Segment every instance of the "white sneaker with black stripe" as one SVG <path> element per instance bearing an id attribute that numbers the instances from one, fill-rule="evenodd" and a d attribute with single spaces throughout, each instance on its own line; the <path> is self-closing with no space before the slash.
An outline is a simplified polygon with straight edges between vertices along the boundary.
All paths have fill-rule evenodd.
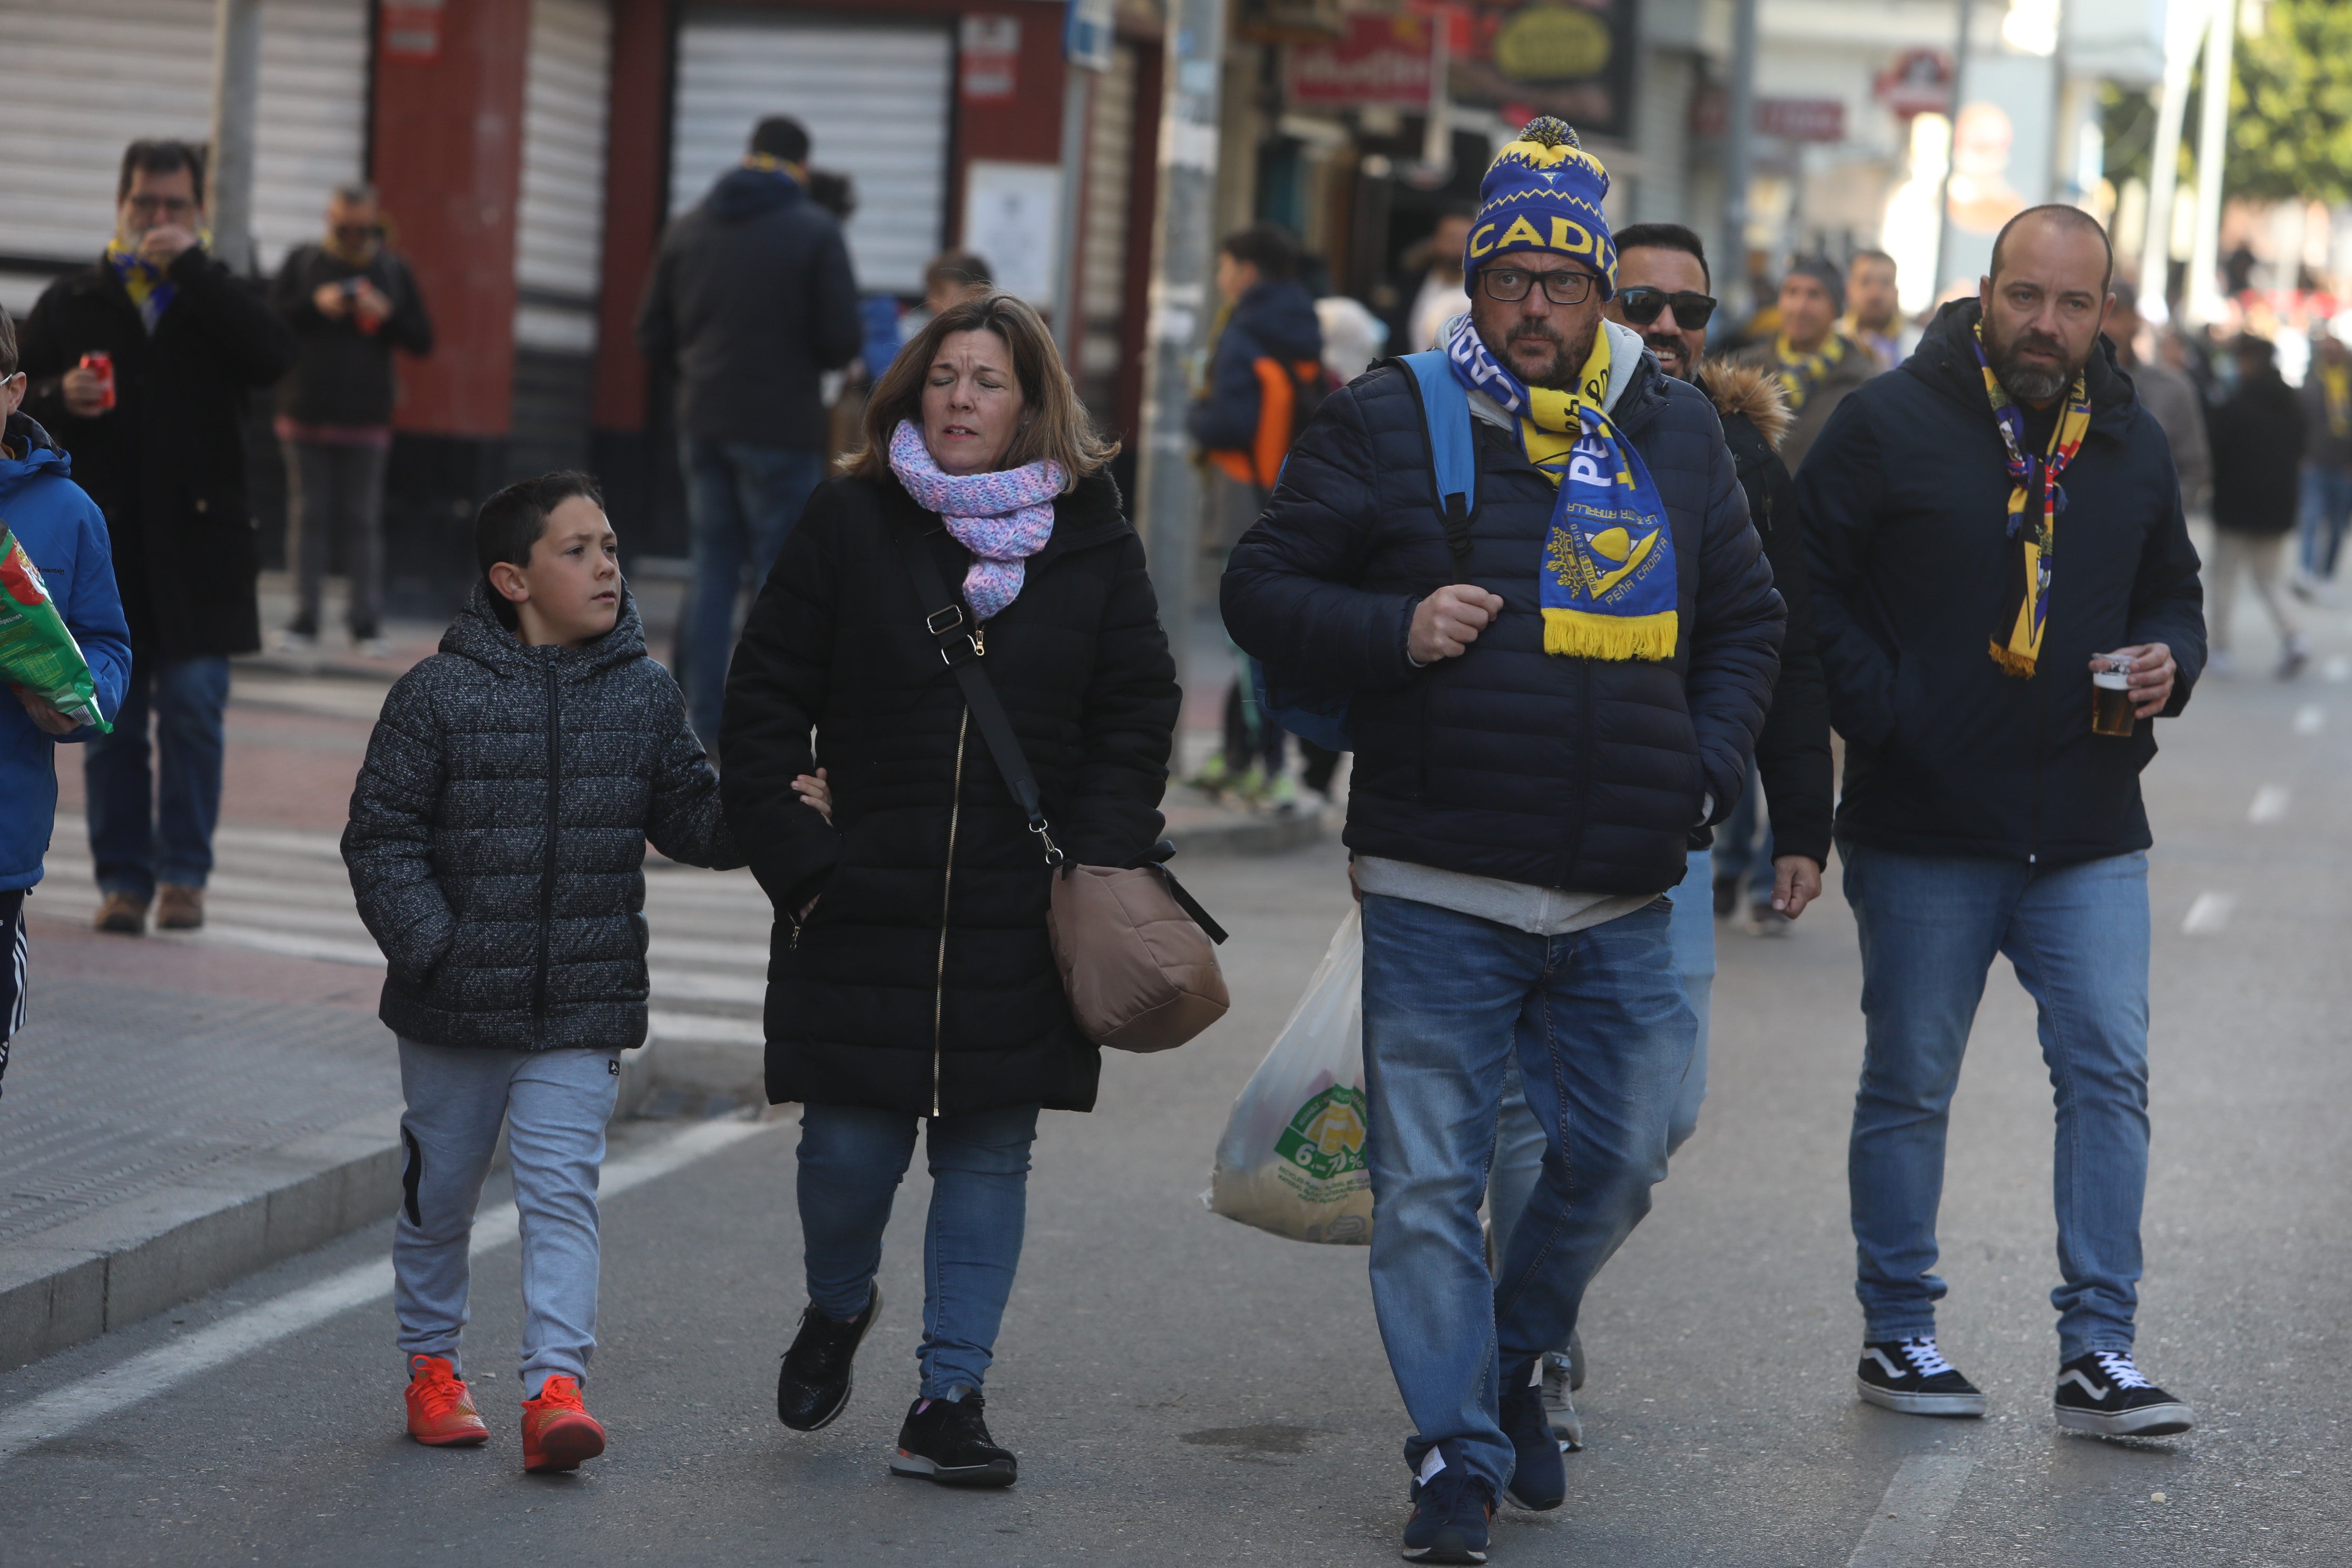
<path id="1" fill-rule="evenodd" d="M 1985 1396 L 1940 1354 L 1932 1335 L 1898 1341 L 1868 1342 L 1864 1346 L 1856 1374 L 1857 1392 L 1864 1401 L 1900 1413 L 1940 1416 L 1982 1416 L 1988 1407 Z"/>
<path id="2" fill-rule="evenodd" d="M 2061 1427 L 2105 1436 L 2160 1436 L 2189 1431 L 2194 1423 L 2190 1407 L 2151 1383 L 2137 1368 L 2129 1352 L 2094 1351 L 2063 1364 L 2054 1396 L 2055 1419 Z"/>

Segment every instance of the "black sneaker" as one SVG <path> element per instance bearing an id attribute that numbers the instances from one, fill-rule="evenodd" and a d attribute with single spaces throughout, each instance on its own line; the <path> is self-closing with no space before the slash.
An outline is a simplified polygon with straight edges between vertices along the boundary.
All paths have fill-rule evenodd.
<path id="1" fill-rule="evenodd" d="M 1486 1483 L 1440 1458 L 1440 1468 L 1412 1487 L 1413 1511 L 1405 1527 L 1402 1545 L 1402 1556 L 1408 1561 L 1452 1564 L 1484 1564 L 1486 1561 L 1494 1499 Z"/>
<path id="2" fill-rule="evenodd" d="M 1573 1406 L 1572 1394 L 1577 1380 L 1572 1342 L 1571 1353 L 1548 1352 L 1542 1359 L 1542 1400 L 1551 1432 L 1562 1453 L 1579 1450 L 1581 1447 L 1580 1421 Z"/>
<path id="3" fill-rule="evenodd" d="M 1017 1460 L 1011 1452 L 994 1444 L 983 1422 L 983 1397 L 978 1390 L 969 1390 L 958 1400 L 919 1399 L 914 1402 L 898 1435 L 898 1448 L 888 1465 L 893 1474 L 931 1480 L 948 1486 L 994 1488 L 1013 1485 L 1017 1478 Z"/>
<path id="4" fill-rule="evenodd" d="M 1941 1356 L 1931 1335 L 1899 1341 L 1865 1343 L 1856 1375 L 1857 1392 L 1864 1401 L 1900 1413 L 1943 1416 L 1982 1416 L 1988 1405 L 1984 1395 Z"/>
<path id="5" fill-rule="evenodd" d="M 878 1316 L 882 1297 L 877 1281 L 865 1311 L 856 1320 L 844 1323 L 826 1317 L 812 1304 L 804 1311 L 796 1338 L 783 1358 L 777 1388 L 778 1419 L 793 1430 L 818 1431 L 836 1418 L 849 1401 L 854 1383 L 854 1358 L 858 1346 Z"/>
<path id="6" fill-rule="evenodd" d="M 1565 1499 L 1567 1479 L 1560 1443 L 1554 1434 L 1544 1395 L 1543 1356 L 1503 1369 L 1498 1421 L 1505 1436 L 1513 1445 L 1517 1463 L 1505 1496 L 1517 1506 L 1537 1512 L 1558 1508 Z"/>
<path id="7" fill-rule="evenodd" d="M 1738 877 L 1717 877 L 1712 884 L 1712 907 L 1715 917 L 1719 920 L 1729 919 L 1736 907 L 1740 880 Z"/>
<path id="8" fill-rule="evenodd" d="M 2145 1378 L 2127 1352 L 2094 1351 L 2063 1364 L 2054 1398 L 2055 1419 L 2061 1427 L 2106 1436 L 2159 1436 L 2187 1432 L 2193 1425 L 2191 1408 Z"/>

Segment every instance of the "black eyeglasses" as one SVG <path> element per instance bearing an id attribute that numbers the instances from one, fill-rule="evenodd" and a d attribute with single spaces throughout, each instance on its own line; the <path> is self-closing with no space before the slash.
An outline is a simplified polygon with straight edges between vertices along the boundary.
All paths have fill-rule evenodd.
<path id="1" fill-rule="evenodd" d="M 1695 291 L 1666 291 L 1649 287 L 1636 286 L 1621 289 L 1616 297 L 1627 322 L 1646 328 L 1671 306 L 1675 321 L 1684 331 L 1705 328 L 1718 302 L 1714 297 Z"/>
<path id="2" fill-rule="evenodd" d="M 1584 302 L 1591 295 L 1596 278 L 1592 273 L 1573 267 L 1539 273 L 1515 268 L 1488 267 L 1479 271 L 1480 286 L 1488 298 L 1506 302 L 1525 300 L 1538 278 L 1545 296 L 1552 304 L 1571 305 Z"/>

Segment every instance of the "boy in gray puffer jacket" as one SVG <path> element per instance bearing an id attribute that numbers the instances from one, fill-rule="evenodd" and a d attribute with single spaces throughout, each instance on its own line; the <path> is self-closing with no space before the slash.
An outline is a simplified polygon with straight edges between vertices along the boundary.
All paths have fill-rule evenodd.
<path id="1" fill-rule="evenodd" d="M 616 542 L 593 479 L 558 472 L 509 487 L 483 504 L 475 532 L 484 578 L 439 647 L 393 688 L 372 739 L 341 845 L 362 918 L 388 961 L 379 1016 L 398 1034 L 404 1094 L 405 1194 L 394 1241 L 398 1342 L 408 1360 L 408 1431 L 427 1445 L 476 1444 L 488 1433 L 460 1375 L 470 1227 L 502 1120 L 508 1123 L 525 1279 L 523 1449 L 526 1470 L 567 1470 L 603 1451 L 605 1434 L 583 1405 L 579 1386 L 593 1347 L 598 1259 L 596 1188 L 623 1051 L 646 1038 L 648 987 L 642 865 L 647 838 L 674 860 L 722 868 L 743 864 L 724 821 L 717 784 L 670 674 L 647 657 L 641 623 L 618 573 Z"/>

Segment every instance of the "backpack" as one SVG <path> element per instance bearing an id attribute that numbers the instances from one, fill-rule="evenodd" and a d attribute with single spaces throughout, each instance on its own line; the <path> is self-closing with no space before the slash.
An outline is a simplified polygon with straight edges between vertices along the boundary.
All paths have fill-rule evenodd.
<path id="1" fill-rule="evenodd" d="M 1260 385 L 1259 417 L 1251 449 L 1213 452 L 1213 459 L 1233 479 L 1270 491 L 1276 482 L 1290 448 L 1337 385 L 1331 374 L 1318 358 L 1286 362 L 1262 355 L 1252 363 Z"/>
<path id="2" fill-rule="evenodd" d="M 1469 548 L 1468 530 L 1476 504 L 1477 462 L 1466 391 L 1440 351 L 1424 351 L 1380 363 L 1399 364 L 1412 373 L 1415 396 L 1423 413 L 1430 453 L 1433 502 L 1444 526 L 1453 568 L 1450 582 L 1461 583 Z M 1253 660 L 1258 706 L 1279 727 L 1328 751 L 1353 751 L 1349 717 L 1353 693 L 1349 689 L 1286 684 L 1261 660 Z"/>

